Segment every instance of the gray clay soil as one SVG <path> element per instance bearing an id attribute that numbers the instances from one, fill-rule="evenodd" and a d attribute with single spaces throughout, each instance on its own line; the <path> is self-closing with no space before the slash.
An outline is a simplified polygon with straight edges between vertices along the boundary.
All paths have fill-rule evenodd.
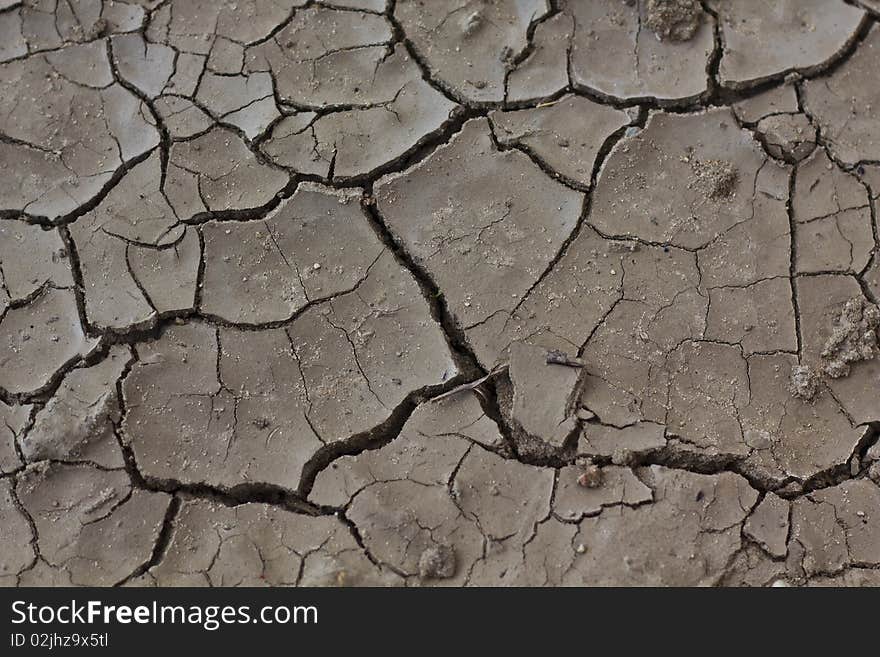
<path id="1" fill-rule="evenodd" d="M 880 1 L 871 0 L 0 0 L 0 585 L 329 585 L 380 586 L 613 585 L 880 585 L 880 233 Z"/>

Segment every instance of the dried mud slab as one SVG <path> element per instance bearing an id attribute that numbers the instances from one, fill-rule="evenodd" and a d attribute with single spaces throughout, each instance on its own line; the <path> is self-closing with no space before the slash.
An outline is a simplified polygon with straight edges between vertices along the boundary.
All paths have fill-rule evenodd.
<path id="1" fill-rule="evenodd" d="M 192 140 L 174 143 L 171 148 L 163 191 L 177 216 L 183 221 L 207 214 L 236 212 L 261 207 L 270 203 L 289 182 L 288 174 L 260 162 L 239 135 L 225 128 L 216 127 Z"/>
<path id="2" fill-rule="evenodd" d="M 829 394 L 808 405 L 788 395 L 788 377 L 797 362 L 798 345 L 790 273 L 790 239 L 787 212 L 789 170 L 764 157 L 748 133 L 737 129 L 726 111 L 670 118 L 658 125 L 652 115 L 645 130 L 615 146 L 600 176 L 588 221 L 607 233 L 644 241 L 619 264 L 625 273 L 623 289 L 585 345 L 582 358 L 589 366 L 581 402 L 602 422 L 622 429 L 644 421 L 665 426 L 667 446 L 704 455 L 725 455 L 746 461 L 763 478 L 781 483 L 788 477 L 804 480 L 830 468 L 848 463 L 865 430 L 855 427 Z M 802 332 L 808 307 L 799 299 Z M 703 150 L 726 142 L 725 154 Z M 680 127 L 685 138 L 664 145 Z M 686 217 L 687 233 L 676 224 Z M 649 449 L 636 443 L 635 454 Z M 596 445 L 583 451 L 602 453 Z M 676 196 L 667 200 L 671 185 Z M 624 197 L 636 200 L 619 204 Z"/>
<path id="3" fill-rule="evenodd" d="M 569 85 L 568 70 L 568 51 L 574 31 L 574 20 L 569 14 L 559 13 L 535 23 L 531 41 L 531 52 L 527 47 L 524 59 L 521 53 L 512 64 L 513 69 L 508 71 L 506 82 L 506 102 L 511 103 L 533 102 L 554 95 Z"/>
<path id="4" fill-rule="evenodd" d="M 0 586 L 243 586 L 876 585 L 880 558 L 880 407 L 880 238 L 876 223 L 880 184 L 874 65 L 880 7 L 875 0 L 750 3 L 745 0 L 459 0 L 443 3 L 372 0 L 75 0 L 0 1 L 0 305 Z"/>
<path id="5" fill-rule="evenodd" d="M 21 221 L 1 221 L 0 226 L 0 314 L 8 305 L 31 298 L 42 288 L 48 285 L 59 287 L 73 287 L 73 281 L 67 249 L 59 232 Z"/>
<path id="6" fill-rule="evenodd" d="M 153 105 L 168 133 L 170 138 L 174 140 L 185 140 L 207 131 L 213 124 L 211 117 L 202 109 L 197 106 L 189 99 L 181 96 L 171 95 L 163 95 L 156 100 Z"/>
<path id="7" fill-rule="evenodd" d="M 880 137 L 876 109 L 880 104 L 880 86 L 876 82 L 879 74 L 876 67 L 877 55 L 880 50 L 880 30 L 875 25 L 850 58 L 827 76 L 804 82 L 803 98 L 805 109 L 818 125 L 821 135 L 836 158 L 847 164 L 851 165 L 864 161 L 880 161 Z"/>
<path id="8" fill-rule="evenodd" d="M 277 164 L 300 172 L 343 180 L 367 175 L 405 155 L 444 126 L 457 106 L 425 82 L 416 64 L 408 55 L 404 46 L 396 46 L 393 52 L 378 65 L 377 76 L 381 74 L 393 82 L 385 95 L 378 95 L 362 106 L 321 114 L 305 112 L 287 116 L 279 121 L 261 148 Z"/>
<path id="9" fill-rule="evenodd" d="M 22 455 L 28 463 L 44 460 L 75 462 L 86 462 L 108 469 L 120 469 L 125 465 L 121 449 L 115 435 L 115 425 L 120 421 L 120 409 L 117 391 L 117 383 L 132 360 L 131 350 L 122 346 L 113 346 L 103 360 L 96 365 L 74 369 L 65 376 L 55 394 L 44 407 L 37 412 L 30 427 L 19 440 Z"/>
<path id="10" fill-rule="evenodd" d="M 723 45 L 719 74 L 720 83 L 736 89 L 781 76 L 793 71 L 812 74 L 833 61 L 854 42 L 862 25 L 864 13 L 856 7 L 818 0 L 783 0 L 771 3 L 754 3 L 747 0 L 710 0 L 709 6 L 718 15 Z"/>
<path id="11" fill-rule="evenodd" d="M 608 508 L 619 506 L 634 507 L 653 502 L 653 490 L 641 481 L 631 469 L 612 465 L 601 469 L 601 479 L 598 486 L 588 487 L 581 485 L 582 469 L 577 465 L 565 467 L 559 470 L 553 502 L 553 513 L 558 519 L 569 522 L 577 522 L 586 517 L 595 517 Z"/>
<path id="12" fill-rule="evenodd" d="M 792 517 L 791 540 L 789 546 L 789 568 L 801 576 L 834 575 L 851 566 L 874 567 L 880 562 L 880 521 L 876 510 L 880 501 L 880 489 L 869 480 L 846 481 L 838 486 L 814 492 L 792 504 Z"/>
<path id="13" fill-rule="evenodd" d="M 562 447 L 578 428 L 572 412 L 580 375 L 579 368 L 549 363 L 547 350 L 538 346 L 518 342 L 511 345 L 508 371 L 512 389 L 510 416 L 516 426 L 530 436 L 541 439 L 555 447 Z"/>
<path id="14" fill-rule="evenodd" d="M 0 388 L 11 394 L 27 394 L 39 391 L 56 377 L 59 370 L 91 352 L 98 342 L 86 336 L 81 324 L 73 288 L 74 284 L 68 250 L 57 229 L 49 229 L 15 220 L 1 220 L 0 225 L 0 301 Z"/>
<path id="15" fill-rule="evenodd" d="M 789 502 L 769 492 L 753 511 L 747 520 L 743 528 L 743 533 L 760 545 L 762 549 L 773 557 L 782 558 L 787 555 L 787 544 L 790 528 L 790 507 Z"/>
<path id="16" fill-rule="evenodd" d="M 590 187 L 596 159 L 606 140 L 631 122 L 625 112 L 601 105 L 579 96 L 567 96 L 557 101 L 537 108 L 514 111 L 497 111 L 490 114 L 494 133 L 499 143 L 504 146 L 514 146 L 524 151 L 569 184 L 585 188 Z"/>
<path id="17" fill-rule="evenodd" d="M 367 221 L 359 204 L 360 196 L 356 191 L 340 192 L 319 185 L 303 184 L 263 220 L 243 223 L 211 222 L 203 226 L 206 263 L 203 278 L 200 312 L 234 323 L 255 325 L 288 320 L 307 306 L 357 289 L 385 249 Z"/>
<path id="18" fill-rule="evenodd" d="M 344 482 L 349 491 L 356 487 L 346 507 L 346 515 L 357 527 L 365 547 L 374 559 L 402 574 L 413 584 L 434 585 L 479 584 L 479 577 L 472 574 L 482 561 L 498 558 L 499 553 L 519 552 L 533 534 L 537 522 L 549 516 L 554 477 L 553 470 L 531 466 L 502 458 L 474 444 L 468 436 L 455 432 L 459 417 L 454 408 L 444 420 L 433 408 L 413 416 L 399 439 L 378 451 L 340 459 L 334 469 L 323 471 L 318 477 L 313 494 L 318 500 Z M 430 433 L 423 433 L 419 428 L 429 421 Z"/>
<path id="19" fill-rule="evenodd" d="M 33 565 L 36 559 L 33 531 L 14 494 L 14 489 L 11 480 L 5 478 L 0 480 L 0 521 L 5 530 L 0 534 L 0 586 L 15 586 L 19 584 L 21 574 Z"/>
<path id="20" fill-rule="evenodd" d="M 824 150 L 819 150 L 797 169 L 792 203 L 795 226 L 795 267 L 799 273 L 823 273 L 834 272 L 858 274 L 867 267 L 875 250 L 874 232 L 869 194 L 861 182 L 854 176 L 841 170 L 829 159 Z"/>
<path id="21" fill-rule="evenodd" d="M 784 84 L 756 94 L 733 104 L 731 108 L 741 123 L 748 125 L 754 125 L 763 119 L 778 115 L 795 114 L 799 112 L 799 107 L 796 86 L 789 84 Z"/>
<path id="22" fill-rule="evenodd" d="M 86 336 L 83 330 L 72 289 L 48 287 L 25 304 L 9 308 L 0 319 L 0 388 L 11 394 L 32 393 L 38 391 L 51 382 L 63 367 L 87 355 L 96 346 L 97 341 Z"/>
<path id="23" fill-rule="evenodd" d="M 344 508 L 353 497 L 367 486 L 397 479 L 403 475 L 413 482 L 427 486 L 445 484 L 473 442 L 489 449 L 501 447 L 503 439 L 495 422 L 486 416 L 475 395 L 462 394 L 439 401 L 420 404 L 404 425 L 398 437 L 388 445 L 374 450 L 367 450 L 353 456 L 344 456 L 318 474 L 308 499 L 318 505 Z"/>
<path id="24" fill-rule="evenodd" d="M 858 426 L 876 422 L 880 416 L 880 406 L 876 393 L 880 378 L 880 360 L 875 357 L 877 337 L 877 309 L 873 304 L 865 305 L 862 290 L 855 278 L 845 275 L 818 275 L 798 278 L 796 286 L 798 305 L 801 310 L 801 331 L 803 338 L 803 363 L 814 371 L 825 370 L 828 374 L 825 383 L 835 399 Z M 858 308 L 853 327 L 855 331 L 852 335 L 839 330 L 847 326 L 847 318 Z M 862 317 L 865 307 L 871 307 L 872 321 Z M 855 354 L 847 354 L 850 349 L 858 349 Z M 865 350 L 856 348 L 858 344 L 864 344 Z"/>
<path id="25" fill-rule="evenodd" d="M 387 421 L 410 393 L 451 380 L 459 373 L 440 331 L 432 321 L 414 280 L 385 252 L 357 288 L 311 308 L 283 328 L 259 330 L 217 329 L 202 323 L 168 327 L 159 341 L 139 347 L 139 359 L 122 386 L 127 410 L 122 426 L 140 469 L 147 477 L 213 485 L 225 489 L 252 482 L 297 489 L 302 468 L 323 446 L 368 432 Z"/>
<path id="26" fill-rule="evenodd" d="M 146 326 L 154 321 L 156 312 L 131 274 L 127 256 L 129 245 L 163 246 L 172 244 L 180 238 L 184 229 L 161 188 L 162 173 L 159 153 L 154 153 L 127 173 L 94 210 L 87 213 L 70 226 L 69 230 L 78 255 L 79 269 L 83 279 L 86 317 L 93 326 L 120 330 L 133 326 Z"/>
<path id="27" fill-rule="evenodd" d="M 19 211 L 53 220 L 60 219 L 94 198 L 124 166 L 142 156 L 159 143 L 159 134 L 145 105 L 134 95 L 115 82 L 103 43 L 75 45 L 46 54 L 39 54 L 0 65 L 0 133 L 4 138 L 0 143 L 0 211 Z"/>
<path id="28" fill-rule="evenodd" d="M 280 101 L 302 109 L 315 109 L 330 106 L 362 106 L 387 102 L 403 86 L 402 79 L 406 77 L 406 68 L 394 61 L 386 66 L 393 36 L 391 23 L 382 15 L 317 6 L 295 11 L 293 18 L 267 40 L 246 50 L 245 59 L 245 72 L 271 71 L 275 80 L 276 92 Z"/>
<path id="29" fill-rule="evenodd" d="M 667 446 L 666 428 L 661 424 L 650 422 L 637 422 L 621 428 L 606 424 L 592 423 L 585 424 L 578 440 L 577 449 L 579 455 L 591 459 L 595 457 L 610 457 L 613 463 L 623 466 L 636 458 Z"/>
<path id="30" fill-rule="evenodd" d="M 414 0 L 404 0 L 395 4 L 394 15 L 421 59 L 425 62 L 432 76 L 457 97 L 473 102 L 498 102 L 505 99 L 507 74 L 528 46 L 528 32 L 531 25 L 545 16 L 551 10 L 547 0 L 502 0 L 498 2 L 469 2 L 460 0 L 450 3 L 427 3 Z"/>
<path id="31" fill-rule="evenodd" d="M 770 177 L 780 168 L 768 162 L 762 150 L 749 133 L 738 128 L 730 109 L 714 109 L 702 113 L 683 115 L 655 113 L 650 116 L 644 130 L 615 146 L 604 166 L 594 196 L 589 222 L 605 235 L 620 237 L 633 237 L 652 243 L 661 243 L 693 250 L 705 248 L 736 227 L 751 223 L 757 204 L 774 200 L 770 193 L 787 194 L 787 182 L 778 175 L 769 181 L 780 188 L 758 193 L 759 174 Z M 784 216 L 784 199 L 777 209 Z"/>
<path id="32" fill-rule="evenodd" d="M 477 584 L 534 585 L 629 583 L 711 583 L 723 574 L 726 564 L 741 546 L 740 528 L 759 497 L 743 478 L 732 474 L 702 475 L 656 467 L 638 472 L 615 466 L 603 468 L 601 483 L 593 489 L 578 485 L 579 469 L 571 466 L 555 471 L 501 459 L 455 431 L 460 415 L 449 408 L 448 429 L 443 430 L 444 403 L 417 410 L 399 438 L 384 448 L 341 459 L 318 475 L 311 498 L 318 503 L 345 504 L 346 516 L 355 523 L 370 555 L 422 585 Z M 446 569 L 424 569 L 426 562 L 435 565 L 439 559 Z M 430 431 L 420 429 L 430 420 Z M 687 544 L 687 557 L 679 551 Z"/>
<path id="33" fill-rule="evenodd" d="M 30 420 L 31 405 L 8 405 L 0 400 L 0 475 L 7 475 L 19 469 L 23 465 L 18 448 L 18 442 Z"/>
<path id="34" fill-rule="evenodd" d="M 195 308 L 199 269 L 202 256 L 200 238 L 195 228 L 189 227 L 176 242 L 156 247 L 128 243 L 126 254 L 129 272 L 150 306 L 160 315 L 187 312 Z"/>
<path id="35" fill-rule="evenodd" d="M 546 176 L 526 155 L 517 151 L 499 151 L 492 140 L 486 119 L 469 120 L 453 140 L 410 170 L 381 179 L 375 187 L 376 207 L 393 233 L 419 265 L 426 269 L 443 293 L 448 307 L 466 333 L 497 314 L 509 313 L 538 280 L 573 231 L 582 210 L 583 196 Z M 482 363 L 492 366 L 496 356 L 479 354 Z"/>
<path id="36" fill-rule="evenodd" d="M 569 513 L 573 520 L 563 521 L 553 515 L 538 525 L 534 536 L 520 551 L 503 553 L 479 563 L 474 576 L 489 575 L 493 581 L 507 585 L 569 586 L 624 585 L 704 585 L 716 583 L 725 573 L 729 561 L 742 547 L 740 532 L 744 519 L 759 496 L 743 478 L 733 474 L 701 475 L 654 466 L 638 470 L 638 479 L 614 468 L 606 468 L 610 496 L 586 503 L 591 515 L 577 521 L 582 512 Z M 563 492 L 559 505 L 564 513 L 569 493 Z M 606 493 L 587 491 L 587 497 Z"/>
<path id="37" fill-rule="evenodd" d="M 150 559 L 171 498 L 163 493 L 154 493 L 132 488 L 127 474 L 122 470 L 101 470 L 86 465 L 44 464 L 30 467 L 16 482 L 16 496 L 35 525 L 39 553 L 48 568 L 28 580 L 29 585 L 54 584 L 53 579 L 63 577 L 73 585 L 107 586 L 122 582 Z"/>
<path id="38" fill-rule="evenodd" d="M 144 573 L 144 583 L 160 586 L 392 586 L 401 581 L 393 571 L 373 565 L 345 525 L 334 517 L 310 517 L 285 511 L 276 507 L 252 503 L 231 507 L 205 500 L 184 500 L 174 520 L 168 546 L 161 562 Z"/>
<path id="39" fill-rule="evenodd" d="M 663 103 L 696 99 L 707 91 L 709 77 L 707 73 L 714 46 L 712 19 L 697 3 L 693 3 L 697 18 L 690 19 L 699 25 L 687 40 L 662 38 L 650 26 L 649 15 L 656 10 L 654 0 L 596 0 L 589 2 L 565 1 L 562 10 L 573 18 L 574 25 L 569 64 L 572 84 L 575 88 L 619 100 L 631 100 L 651 98 Z M 661 26 L 668 23 L 661 17 L 657 20 Z"/>
<path id="40" fill-rule="evenodd" d="M 3 0 L 0 4 L 3 13 L 0 17 L 0 24 L 5 24 L 10 45 L 7 55 L 11 58 L 42 51 L 58 49 L 66 45 L 92 42 L 105 36 L 135 31 L 143 24 L 147 11 L 157 4 L 152 0 L 138 0 L 134 3 L 112 0 L 87 0 L 59 3 L 42 0 L 31 2 L 16 2 L 12 0 Z"/>
<path id="41" fill-rule="evenodd" d="M 146 34 L 150 41 L 166 45 L 181 53 L 210 56 L 215 48 L 227 48 L 227 42 L 249 44 L 264 40 L 289 17 L 294 9 L 306 3 L 302 0 L 275 0 L 267 3 L 260 0 L 173 0 L 163 4 L 153 15 Z"/>
<path id="42" fill-rule="evenodd" d="M 275 103 L 272 76 L 266 72 L 258 72 L 250 74 L 218 74 L 207 70 L 200 79 L 194 98 L 199 106 L 207 110 L 210 116 L 219 122 L 231 125 L 241 130 L 248 139 L 255 139 L 265 132 L 281 115 Z"/>

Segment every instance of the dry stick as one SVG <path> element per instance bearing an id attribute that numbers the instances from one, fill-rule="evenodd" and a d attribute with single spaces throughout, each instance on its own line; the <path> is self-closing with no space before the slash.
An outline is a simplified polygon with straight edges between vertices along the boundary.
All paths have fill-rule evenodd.
<path id="1" fill-rule="evenodd" d="M 566 353 L 556 350 L 548 351 L 546 358 L 546 364 L 554 364 L 572 367 L 581 368 L 585 366 L 585 364 L 583 360 L 576 358 L 569 357 Z"/>
<path id="2" fill-rule="evenodd" d="M 508 366 L 507 364 L 501 364 L 493 369 L 486 375 L 474 381 L 463 384 L 432 399 L 431 402 L 437 402 L 448 397 L 452 396 L 461 392 L 473 390 L 477 388 L 491 378 L 507 370 Z"/>

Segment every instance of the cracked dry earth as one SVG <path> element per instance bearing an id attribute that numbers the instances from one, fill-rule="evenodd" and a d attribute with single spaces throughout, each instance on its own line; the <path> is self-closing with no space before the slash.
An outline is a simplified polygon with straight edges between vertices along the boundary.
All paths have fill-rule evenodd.
<path id="1" fill-rule="evenodd" d="M 880 250 L 880 3 L 875 0 L 338 0 L 0 0 L 0 585 L 880 585 Z"/>

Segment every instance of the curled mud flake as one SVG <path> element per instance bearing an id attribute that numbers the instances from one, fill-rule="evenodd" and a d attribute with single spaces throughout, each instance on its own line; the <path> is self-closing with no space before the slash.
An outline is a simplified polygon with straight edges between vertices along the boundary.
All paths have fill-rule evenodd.
<path id="1" fill-rule="evenodd" d="M 648 0 L 646 26 L 654 32 L 659 40 L 676 42 L 687 41 L 693 38 L 699 27 L 702 20 L 703 12 L 697 0 Z"/>
<path id="2" fill-rule="evenodd" d="M 880 308 L 861 297 L 852 297 L 845 305 L 821 353 L 824 364 L 824 373 L 831 378 L 839 378 L 847 376 L 853 363 L 874 359 L 878 350 L 878 328 L 880 328 Z"/>
<path id="3" fill-rule="evenodd" d="M 447 579 L 452 578 L 455 574 L 457 565 L 455 552 L 452 547 L 444 545 L 439 545 L 425 549 L 420 556 L 418 564 L 419 574 L 420 578 L 424 580 L 429 579 Z"/>
<path id="4" fill-rule="evenodd" d="M 694 187 L 713 200 L 719 200 L 731 197 L 736 189 L 739 178 L 739 173 L 732 163 L 719 160 L 703 160 L 693 159 L 691 163 L 694 177 Z"/>
<path id="5" fill-rule="evenodd" d="M 789 388 L 792 395 L 800 399 L 807 401 L 813 400 L 818 392 L 821 379 L 818 373 L 808 366 L 804 365 L 797 365 L 792 368 L 790 377 Z"/>

